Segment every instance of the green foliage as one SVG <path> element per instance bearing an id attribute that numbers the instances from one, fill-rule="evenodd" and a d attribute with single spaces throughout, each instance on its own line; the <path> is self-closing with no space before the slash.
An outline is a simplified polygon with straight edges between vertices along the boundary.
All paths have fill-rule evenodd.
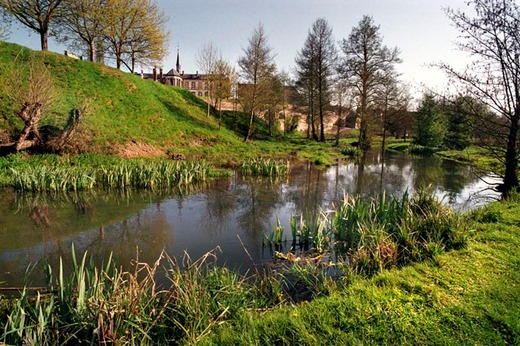
<path id="1" fill-rule="evenodd" d="M 472 133 L 472 121 L 471 116 L 475 107 L 476 101 L 468 97 L 459 97 L 452 102 L 444 105 L 443 107 L 447 118 L 447 131 L 444 140 L 444 146 L 449 149 L 456 150 L 462 150 L 469 147 Z"/>
<path id="2" fill-rule="evenodd" d="M 341 150 L 341 154 L 345 156 L 355 157 L 359 157 L 362 155 L 362 151 L 356 148 L 352 147 L 347 147 Z"/>
<path id="3" fill-rule="evenodd" d="M 417 112 L 417 127 L 415 143 L 422 146 L 435 148 L 441 146 L 444 140 L 446 133 L 446 118 L 433 96 L 429 94 L 425 95 Z"/>
<path id="4" fill-rule="evenodd" d="M 4 320 L 3 328 L 0 333 L 0 339 L 7 344 L 76 344 L 87 343 L 128 345 L 185 344 L 194 344 L 221 323 L 238 318 L 245 311 L 252 309 L 263 309 L 281 303 L 282 285 L 268 277 L 260 275 L 251 281 L 223 268 L 217 268 L 213 262 L 215 253 L 209 253 L 195 262 L 186 256 L 181 266 L 163 253 L 153 265 L 134 261 L 134 271 L 124 271 L 110 257 L 105 265 L 98 267 L 94 265 L 92 260 L 88 261 L 86 253 L 78 259 L 73 252 L 71 275 L 65 273 L 65 266 L 61 260 L 57 273 L 47 266 L 47 291 L 37 293 L 36 297 L 30 295 L 27 287 L 22 290 Z M 170 285 L 160 289 L 156 281 L 158 275 L 166 275 Z M 161 269 L 161 262 L 165 262 L 165 273 Z"/>

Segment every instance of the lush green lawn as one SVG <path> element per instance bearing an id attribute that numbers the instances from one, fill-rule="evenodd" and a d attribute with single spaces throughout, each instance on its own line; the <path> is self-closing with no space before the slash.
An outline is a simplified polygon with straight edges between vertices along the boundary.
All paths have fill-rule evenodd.
<path id="1" fill-rule="evenodd" d="M 354 278 L 351 284 L 328 297 L 320 298 L 314 301 L 264 312 L 250 312 L 236 322 L 228 322 L 215 329 L 201 344 L 230 345 L 297 345 L 383 344 L 514 345 L 520 344 L 520 205 L 518 201 L 494 204 L 474 214 L 471 218 L 483 221 L 474 225 L 471 241 L 467 249 L 445 253 L 433 261 L 384 272 L 370 279 Z"/>

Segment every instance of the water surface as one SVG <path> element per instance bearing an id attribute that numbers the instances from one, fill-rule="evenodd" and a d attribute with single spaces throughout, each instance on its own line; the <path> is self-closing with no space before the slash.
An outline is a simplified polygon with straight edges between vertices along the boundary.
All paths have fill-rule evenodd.
<path id="1" fill-rule="evenodd" d="M 19 196 L 10 191 L 0 191 L 0 197 L 3 202 L 0 208 L 0 280 L 4 286 L 16 286 L 22 284 L 23 274 L 29 264 L 47 262 L 56 265 L 60 256 L 68 263 L 73 243 L 78 254 L 88 251 L 99 263 L 112 252 L 121 264 L 128 264 L 133 259 L 150 262 L 155 261 L 163 249 L 173 257 L 181 258 L 185 252 L 195 259 L 219 246 L 219 263 L 244 271 L 272 257 L 262 246 L 263 237 L 272 231 L 278 217 L 288 230 L 291 214 L 314 213 L 321 208 L 328 209 L 347 195 L 358 195 L 368 198 L 384 192 L 390 195 L 401 195 L 406 191 L 412 192 L 419 187 L 431 184 L 440 199 L 458 209 L 468 209 L 499 197 L 485 182 L 498 182 L 490 177 L 478 177 L 470 166 L 431 157 L 411 157 L 398 153 L 386 154 L 384 158 L 377 152 L 372 152 L 360 163 L 344 162 L 329 168 L 319 170 L 309 163 L 297 162 L 292 164 L 289 177 L 273 181 L 262 178 L 243 178 L 238 175 L 209 182 L 195 192 L 186 194 L 135 192 L 125 194 L 100 192 L 80 194 L 66 198 L 45 198 L 41 196 Z M 37 265 L 32 285 L 41 284 L 43 280 Z"/>

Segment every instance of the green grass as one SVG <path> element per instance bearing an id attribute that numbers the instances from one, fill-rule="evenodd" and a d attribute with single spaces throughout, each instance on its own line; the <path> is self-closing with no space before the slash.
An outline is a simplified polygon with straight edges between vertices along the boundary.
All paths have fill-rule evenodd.
<path id="1" fill-rule="evenodd" d="M 520 205 L 518 199 L 492 205 L 468 215 L 468 223 L 475 219 L 491 221 L 474 223 L 470 242 L 466 249 L 449 252 L 439 256 L 435 260 L 383 272 L 369 279 L 358 276 L 348 276 L 348 284 L 334 291 L 331 295 L 303 304 L 273 310 L 265 314 L 249 313 L 236 322 L 225 323 L 203 340 L 202 345 L 232 344 L 237 345 L 315 345 L 348 344 L 391 345 L 397 344 L 446 345 L 515 345 L 520 343 Z M 495 223 L 496 215 L 500 215 L 500 221 Z"/>
<path id="2" fill-rule="evenodd" d="M 78 138 L 80 149 L 89 152 L 118 154 L 122 148 L 129 144 L 146 144 L 167 152 L 185 154 L 190 154 L 188 148 L 192 147 L 216 145 L 232 146 L 241 144 L 241 137 L 226 128 L 220 128 L 216 117 L 206 117 L 206 107 L 202 100 L 194 96 L 185 89 L 163 85 L 108 67 L 84 61 L 71 59 L 61 55 L 49 52 L 36 52 L 14 44 L 0 42 L 0 85 L 9 81 L 9 71 L 13 69 L 24 70 L 32 55 L 44 63 L 52 76 L 57 98 L 42 121 L 41 125 L 61 126 L 65 123 L 68 113 L 80 99 L 86 99 L 91 111 L 85 118 Z M 17 132 L 22 128 L 22 122 L 14 115 L 16 111 L 5 97 L 0 97 L 0 129 Z"/>
<path id="3" fill-rule="evenodd" d="M 241 112 L 223 112 L 223 126 L 221 126 L 217 111 L 206 117 L 206 104 L 183 88 L 162 85 L 109 67 L 73 59 L 51 52 L 36 52 L 15 44 L 0 42 L 0 85 L 8 82 L 11 70 L 16 69 L 27 72 L 27 64 L 33 56 L 42 61 L 51 74 L 57 98 L 41 121 L 40 126 L 63 127 L 71 110 L 82 100 L 89 104 L 89 113 L 85 116 L 73 146 L 77 152 L 96 154 L 147 156 L 146 151 L 140 153 L 139 148 L 154 149 L 153 154 L 161 156 L 181 154 L 188 159 L 198 160 L 203 159 L 212 165 L 225 167 L 238 165 L 245 160 L 258 158 L 285 159 L 290 156 L 313 161 L 323 165 L 329 165 L 342 154 L 330 142 L 323 144 L 306 140 L 298 133 L 285 137 L 275 131 L 270 137 L 266 122 L 258 120 L 254 131 L 253 140 L 248 143 L 242 142 L 248 115 Z M 22 129 L 23 123 L 15 115 L 17 111 L 0 89 L 0 132 L 5 131 L 13 135 Z"/>
<path id="4" fill-rule="evenodd" d="M 484 148 L 473 145 L 461 150 L 433 150 L 425 149 L 427 155 L 431 155 L 432 154 L 438 157 L 455 161 L 469 164 L 485 171 L 496 171 L 496 169 L 501 167 L 500 163 L 494 158 L 490 157 L 489 152 Z M 410 152 L 418 154 L 421 154 L 421 150 L 414 145 L 411 140 L 405 142 L 399 139 L 389 139 L 386 146 L 386 150 L 391 150 L 403 152 Z"/>
<path id="5" fill-rule="evenodd" d="M 496 172 L 496 170 L 502 166 L 495 158 L 491 158 L 487 150 L 483 148 L 475 146 L 471 146 L 461 151 L 451 150 L 443 150 L 436 153 L 437 156 L 448 159 L 456 161 L 470 164 L 484 170 L 489 171 L 495 171 L 497 174 L 502 172 Z"/>

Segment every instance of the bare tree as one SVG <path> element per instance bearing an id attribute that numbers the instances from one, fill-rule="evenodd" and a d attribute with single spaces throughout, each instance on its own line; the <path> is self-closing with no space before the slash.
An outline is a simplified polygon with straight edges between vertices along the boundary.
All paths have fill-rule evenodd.
<path id="1" fill-rule="evenodd" d="M 116 66 L 119 70 L 124 64 L 132 73 L 135 66 L 136 62 L 146 62 L 149 57 L 159 61 L 166 52 L 164 48 L 167 34 L 163 32 L 165 21 L 167 18 L 159 9 L 155 0 L 110 0 L 104 10 L 107 17 L 103 35 L 106 42 L 108 50 L 116 60 Z"/>
<path id="2" fill-rule="evenodd" d="M 502 190 L 505 195 L 519 188 L 518 169 L 519 155 L 520 85 L 520 10 L 516 0 L 472 0 L 467 3 L 474 7 L 475 15 L 469 15 L 459 10 L 447 9 L 447 14 L 461 34 L 458 46 L 460 50 L 467 52 L 474 58 L 472 62 L 464 71 L 459 71 L 447 64 L 442 64 L 441 68 L 457 83 L 460 95 L 470 95 L 486 104 L 494 114 L 479 119 L 484 131 L 493 134 L 496 145 L 491 152 L 501 162 L 503 171 L 499 172 L 503 179 Z M 486 129 L 495 129 L 490 132 Z"/>
<path id="3" fill-rule="evenodd" d="M 43 61 L 39 60 L 31 55 L 25 68 L 13 69 L 8 77 L 10 82 L 2 84 L 2 92 L 8 99 L 13 107 L 15 116 L 24 123 L 21 131 L 10 136 L 0 146 L 0 155 L 24 150 L 37 147 L 46 151 L 61 152 L 76 145 L 73 140 L 83 117 L 89 108 L 89 100 L 83 96 L 79 96 L 77 106 L 71 110 L 65 127 L 51 134 L 48 130 L 40 132 L 41 120 L 49 113 L 49 109 L 56 98 L 52 78 Z"/>
<path id="4" fill-rule="evenodd" d="M 4 40 L 8 39 L 10 35 L 9 24 L 8 16 L 5 14 L 5 10 L 4 9 L 0 7 L 0 40 Z"/>
<path id="5" fill-rule="evenodd" d="M 48 35 L 54 20 L 58 12 L 63 0 L 0 0 L 0 6 L 22 24 L 35 31 L 40 35 L 41 48 L 44 52 L 48 50 Z"/>
<path id="6" fill-rule="evenodd" d="M 26 76 L 21 69 L 13 70 L 10 83 L 6 85 L 4 92 L 17 111 L 17 116 L 23 121 L 24 125 L 17 139 L 14 143 L 9 143 L 2 145 L 5 147 L 12 147 L 15 151 L 19 151 L 42 144 L 42 139 L 38 127 L 40 121 L 46 110 L 54 99 L 55 95 L 51 76 L 43 63 L 32 58 L 28 63 L 28 70 Z"/>
<path id="7" fill-rule="evenodd" d="M 312 139 L 319 140 L 318 136 L 316 132 L 315 121 L 316 110 L 315 109 L 315 97 L 316 91 L 314 75 L 315 63 L 314 61 L 315 57 L 315 47 L 313 38 L 309 33 L 302 48 L 299 52 L 295 60 L 296 64 L 296 68 L 295 72 L 296 76 L 296 86 L 299 92 L 303 97 L 303 101 L 307 107 L 307 139 L 314 138 Z"/>
<path id="8" fill-rule="evenodd" d="M 332 80 L 335 71 L 334 64 L 336 56 L 336 48 L 331 28 L 325 19 L 319 18 L 313 23 L 303 47 L 296 59 L 299 84 L 308 88 L 305 94 L 310 111 L 311 119 L 313 116 L 315 107 L 318 114 L 320 131 L 319 140 L 325 142 L 324 123 L 325 113 L 330 104 Z M 318 138 L 313 127 L 313 137 L 318 140 Z M 313 121 L 311 125 L 315 125 Z"/>
<path id="9" fill-rule="evenodd" d="M 398 79 L 396 74 L 389 74 L 382 82 L 379 86 L 379 90 L 376 97 L 376 113 L 380 115 L 382 137 L 381 150 L 385 151 L 386 140 L 390 127 L 407 112 L 410 97 L 406 87 L 402 85 Z"/>
<path id="10" fill-rule="evenodd" d="M 243 49 L 244 55 L 238 59 L 238 63 L 241 70 L 241 77 L 246 83 L 246 87 L 242 89 L 245 91 L 240 97 L 242 98 L 247 110 L 249 113 L 249 121 L 244 141 L 247 142 L 251 137 L 254 125 L 255 112 L 257 111 L 259 97 L 265 92 L 268 85 L 269 78 L 276 72 L 276 66 L 273 61 L 272 49 L 268 44 L 267 37 L 264 31 L 263 25 L 259 24 L 253 31 L 252 37 L 248 40 L 249 46 Z"/>
<path id="11" fill-rule="evenodd" d="M 167 43 L 169 34 L 166 29 L 166 24 L 169 18 L 159 8 L 156 2 L 147 0 L 146 10 L 146 14 L 141 18 L 140 23 L 131 29 L 127 48 L 125 54 L 126 59 L 122 60 L 124 64 L 133 74 L 137 65 L 155 66 L 160 63 L 167 54 Z"/>
<path id="12" fill-rule="evenodd" d="M 204 76 L 205 83 L 207 83 L 208 96 L 209 98 L 207 104 L 207 115 L 209 118 L 210 112 L 210 100 L 212 100 L 214 92 L 214 85 L 213 81 L 215 77 L 216 73 L 217 63 L 221 58 L 219 53 L 217 49 L 212 42 L 207 42 L 200 48 L 198 52 L 196 57 L 196 61 L 197 65 L 201 72 Z"/>
<path id="13" fill-rule="evenodd" d="M 336 134 L 335 145 L 339 147 L 339 143 L 341 128 L 345 125 L 348 112 L 352 111 L 355 98 L 352 94 L 353 90 L 347 80 L 341 79 L 337 79 L 333 86 L 332 91 L 332 102 L 335 106 L 335 111 L 337 115 L 336 128 Z"/>
<path id="14" fill-rule="evenodd" d="M 222 101 L 231 97 L 232 95 L 232 89 L 235 84 L 236 86 L 237 76 L 234 67 L 226 61 L 220 58 L 216 63 L 215 70 L 215 74 L 213 79 L 212 84 L 214 107 L 218 109 L 219 115 L 219 126 L 221 117 Z"/>
<path id="15" fill-rule="evenodd" d="M 358 113 L 361 121 L 361 125 L 359 137 L 359 145 L 362 150 L 367 150 L 371 145 L 371 139 L 376 115 L 374 111 L 378 89 L 379 87 L 392 72 L 395 64 L 401 62 L 398 48 L 390 49 L 383 45 L 381 36 L 379 32 L 379 26 L 374 25 L 372 17 L 368 16 L 364 16 L 357 26 L 353 28 L 351 33 L 347 39 L 343 39 L 342 44 L 342 50 L 345 56 L 341 68 L 342 72 L 347 80 L 351 81 L 353 87 L 357 90 L 358 108 Z"/>

